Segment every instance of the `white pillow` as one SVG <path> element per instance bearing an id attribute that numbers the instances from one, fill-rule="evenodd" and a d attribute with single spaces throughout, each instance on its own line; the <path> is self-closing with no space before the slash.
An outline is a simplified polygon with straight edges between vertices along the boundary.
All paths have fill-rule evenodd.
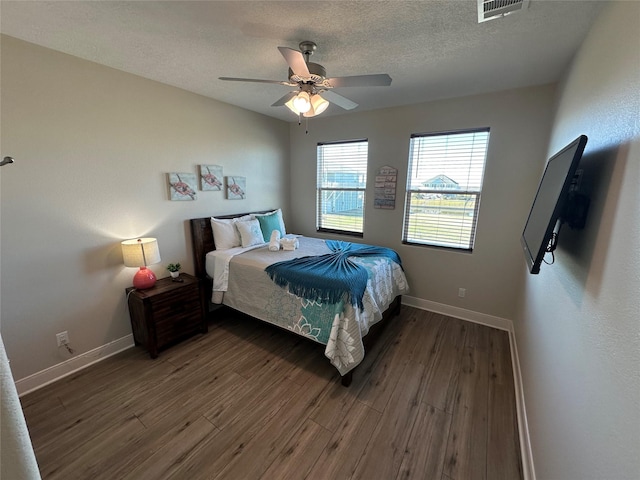
<path id="1" fill-rule="evenodd" d="M 251 246 L 265 243 L 263 237 L 262 231 L 258 220 L 255 219 L 253 220 L 238 222 L 236 224 L 237 229 L 240 235 L 242 247 L 247 247 Z"/>
<path id="2" fill-rule="evenodd" d="M 214 217 L 211 217 L 211 223 L 216 250 L 224 250 L 239 246 L 241 243 L 239 233 L 235 226 L 236 219 L 218 219 Z"/>
<path id="3" fill-rule="evenodd" d="M 224 250 L 240 246 L 241 242 L 240 236 L 235 224 L 240 221 L 246 221 L 252 219 L 251 215 L 243 215 L 245 216 L 228 219 L 224 219 L 211 217 L 211 224 L 213 232 L 215 246 L 217 250 Z"/>

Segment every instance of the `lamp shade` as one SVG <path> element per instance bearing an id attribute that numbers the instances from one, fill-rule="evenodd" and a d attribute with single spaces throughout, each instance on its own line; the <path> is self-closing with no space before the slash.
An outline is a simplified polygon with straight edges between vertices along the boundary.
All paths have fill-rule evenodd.
<path id="1" fill-rule="evenodd" d="M 313 94 L 310 99 L 311 107 L 307 112 L 302 115 L 305 117 L 313 117 L 318 115 L 322 113 L 326 110 L 329 105 L 329 102 L 318 94 Z"/>
<path id="2" fill-rule="evenodd" d="M 138 289 L 144 289 L 153 287 L 156 281 L 156 277 L 153 271 L 147 269 L 147 265 L 155 264 L 161 261 L 157 240 L 154 238 L 141 238 L 121 242 L 124 264 L 128 267 L 140 267 L 133 280 L 133 286 Z"/>
<path id="3" fill-rule="evenodd" d="M 298 112 L 303 113 L 307 112 L 311 108 L 311 104 L 309 95 L 306 91 L 301 91 L 293 100 L 293 104 L 295 108 Z"/>
<path id="4" fill-rule="evenodd" d="M 141 267 L 159 263 L 161 260 L 157 240 L 154 238 L 140 238 L 138 239 L 126 240 L 121 243 L 124 263 L 126 267 Z"/>
<path id="5" fill-rule="evenodd" d="M 297 97 L 294 97 L 285 103 L 285 106 L 291 110 L 295 115 L 298 115 L 302 112 L 299 112 L 296 108 L 294 104 L 294 99 Z"/>

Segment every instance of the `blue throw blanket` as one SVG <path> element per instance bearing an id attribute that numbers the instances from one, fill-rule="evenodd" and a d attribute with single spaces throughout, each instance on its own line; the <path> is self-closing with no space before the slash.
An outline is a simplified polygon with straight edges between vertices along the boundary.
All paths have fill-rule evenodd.
<path id="1" fill-rule="evenodd" d="M 327 245 L 333 253 L 317 256 L 310 256 L 276 263 L 268 266 L 265 270 L 272 280 L 281 287 L 288 288 L 289 292 L 297 296 L 310 300 L 327 303 L 337 303 L 344 299 L 345 294 L 352 305 L 363 310 L 363 298 L 368 279 L 367 269 L 348 259 L 353 256 L 382 256 L 390 259 L 402 267 L 399 255 L 394 251 L 388 248 L 340 241 L 326 240 Z"/>

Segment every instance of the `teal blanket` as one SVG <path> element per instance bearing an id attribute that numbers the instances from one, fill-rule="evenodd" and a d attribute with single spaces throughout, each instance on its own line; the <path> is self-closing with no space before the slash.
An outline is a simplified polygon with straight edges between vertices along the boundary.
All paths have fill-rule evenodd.
<path id="1" fill-rule="evenodd" d="M 363 310 L 363 298 L 368 279 L 367 269 L 349 259 L 349 257 L 364 256 L 380 256 L 388 258 L 402 267 L 399 255 L 394 251 L 388 248 L 340 241 L 326 240 L 327 245 L 333 252 L 325 255 L 303 257 L 270 265 L 265 270 L 272 280 L 281 287 L 287 288 L 290 293 L 300 297 L 322 303 L 329 303 L 334 304 L 346 299 L 355 307 Z"/>

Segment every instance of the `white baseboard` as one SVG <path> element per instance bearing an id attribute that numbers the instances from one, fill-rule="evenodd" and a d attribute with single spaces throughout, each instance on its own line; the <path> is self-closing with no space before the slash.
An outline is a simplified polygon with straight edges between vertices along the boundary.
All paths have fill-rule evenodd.
<path id="1" fill-rule="evenodd" d="M 526 412 L 519 359 L 513 324 L 511 320 L 444 304 L 409 296 L 402 296 L 402 304 L 472 322 L 507 331 L 509 335 L 515 390 L 517 418 L 524 480 L 536 480 Z"/>
<path id="2" fill-rule="evenodd" d="M 133 334 L 130 334 L 126 336 L 81 354 L 41 371 L 16 381 L 15 384 L 19 396 L 27 394 L 74 373 L 102 360 L 134 346 Z"/>
<path id="3" fill-rule="evenodd" d="M 512 356 L 512 367 L 514 379 L 519 436 L 522 460 L 523 464 L 523 476 L 524 480 L 536 480 L 530 437 L 526 412 L 520 365 L 516 340 L 513 328 L 509 333 L 510 344 Z"/>
<path id="4" fill-rule="evenodd" d="M 503 330 L 509 331 L 513 331 L 513 325 L 512 321 L 507 319 L 452 306 L 418 298 L 409 296 L 402 296 L 402 304 L 425 310 L 434 312 L 484 325 Z"/>

